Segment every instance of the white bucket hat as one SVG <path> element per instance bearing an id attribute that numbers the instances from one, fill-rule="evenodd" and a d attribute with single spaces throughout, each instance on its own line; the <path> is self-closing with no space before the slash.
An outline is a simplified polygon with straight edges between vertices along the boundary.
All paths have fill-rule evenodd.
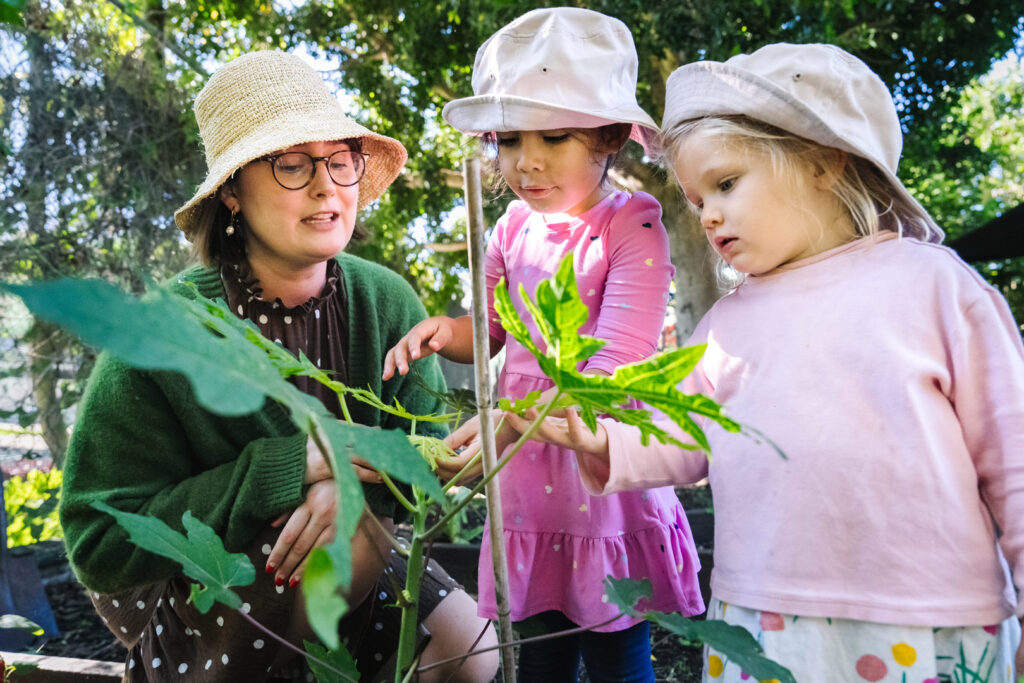
<path id="1" fill-rule="evenodd" d="M 662 127 L 663 134 L 670 135 L 673 127 L 685 121 L 710 116 L 742 115 L 771 125 L 790 133 L 867 159 L 883 172 L 895 192 L 901 195 L 923 225 L 924 231 L 933 241 L 941 240 L 942 232 L 925 210 L 910 194 L 895 174 L 902 147 L 902 133 L 897 112 L 889 90 L 878 76 L 862 61 L 837 46 L 826 44 L 795 44 L 779 43 L 763 47 L 750 54 L 739 54 L 724 62 L 706 61 L 691 63 L 676 69 L 666 81 L 666 103 Z"/>
<path id="2" fill-rule="evenodd" d="M 213 219 L 220 201 L 216 191 L 237 169 L 257 158 L 294 145 L 311 142 L 360 138 L 361 150 L 369 155 L 365 174 L 359 182 L 358 207 L 362 208 L 380 196 L 399 174 L 407 158 L 406 150 L 397 140 L 374 133 L 350 119 L 319 74 L 299 57 L 276 51 L 260 51 L 244 55 L 223 66 L 211 77 L 195 100 L 194 109 L 206 153 L 208 175 L 193 197 L 175 212 L 175 222 L 189 240 L 203 226 Z"/>
<path id="3" fill-rule="evenodd" d="M 636 102 L 638 59 L 630 30 L 620 20 L 586 9 L 566 7 L 531 10 L 505 26 L 489 38 L 477 51 L 472 76 L 473 96 L 448 102 L 442 113 L 446 121 L 460 131 L 477 135 L 492 132 L 529 131 L 569 128 L 593 128 L 616 123 L 633 124 L 632 138 L 647 148 L 656 138 L 657 124 Z"/>

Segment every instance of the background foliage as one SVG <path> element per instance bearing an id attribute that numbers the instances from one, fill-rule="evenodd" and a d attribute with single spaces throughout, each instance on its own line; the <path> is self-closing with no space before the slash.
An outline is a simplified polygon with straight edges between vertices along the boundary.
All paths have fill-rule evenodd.
<path id="1" fill-rule="evenodd" d="M 463 241 L 459 162 L 472 142 L 441 122 L 440 110 L 448 100 L 469 94 L 474 50 L 497 28 L 527 10 L 548 4 L 515 0 L 321 1 L 227 0 L 2 0 L 0 35 L 0 144 L 6 170 L 0 192 L 0 267 L 6 280 L 68 275 L 102 277 L 138 291 L 147 278 L 161 279 L 182 266 L 189 253 L 170 217 L 203 177 L 205 165 L 189 103 L 215 66 L 250 49 L 276 48 L 306 53 L 345 96 L 354 117 L 402 141 L 410 151 L 409 168 L 382 201 L 362 218 L 374 237 L 350 250 L 394 268 L 412 281 L 430 310 L 440 313 L 462 297 L 459 278 L 466 252 L 445 247 Z M 906 136 L 900 174 L 953 238 L 1012 207 L 1021 197 L 1024 77 L 1019 58 L 990 74 L 991 64 L 1022 44 L 1024 0 L 733 0 L 705 1 L 598 0 L 578 4 L 619 17 L 632 28 L 640 56 L 640 104 L 660 119 L 664 78 L 680 64 L 697 59 L 720 59 L 776 41 L 832 41 L 867 61 L 896 92 Z M 3 375 L 30 377 L 31 394 L 26 401 L 0 401 L 6 418 L 37 423 L 52 453 L 63 454 L 67 419 L 92 356 L 51 327 L 38 323 L 27 326 L 2 325 Z M 718 294 L 705 241 L 664 172 L 646 161 L 633 145 L 615 177 L 628 189 L 649 191 L 663 203 L 677 269 L 675 306 L 680 337 L 684 337 Z M 1019 261 L 977 264 L 1007 294 L 1020 321 L 1024 321 L 1024 268 Z M 509 198 L 506 194 L 487 203 L 487 218 L 497 218 Z"/>

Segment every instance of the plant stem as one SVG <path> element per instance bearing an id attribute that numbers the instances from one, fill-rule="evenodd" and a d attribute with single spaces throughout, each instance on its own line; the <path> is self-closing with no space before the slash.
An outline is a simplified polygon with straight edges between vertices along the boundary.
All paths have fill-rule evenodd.
<path id="1" fill-rule="evenodd" d="M 323 660 L 299 648 L 289 641 L 270 630 L 247 613 L 241 610 L 237 610 L 243 617 L 259 629 L 275 640 L 279 642 L 288 648 L 309 659 L 316 662 L 344 679 L 353 683 L 357 683 L 356 679 L 351 678 L 341 671 L 332 666 Z"/>
<path id="2" fill-rule="evenodd" d="M 512 641 L 509 645 L 519 645 L 567 636 L 590 631 L 613 622 L 621 617 L 623 612 L 616 616 L 594 625 L 581 627 Z M 501 644 L 477 650 L 475 649 L 465 654 L 437 661 L 419 668 L 417 672 L 421 673 L 453 661 L 463 660 L 469 657 L 505 647 L 506 643 Z"/>
<path id="3" fill-rule="evenodd" d="M 407 604 L 403 604 L 396 661 L 395 682 L 401 683 L 406 675 L 413 667 L 416 650 L 416 639 L 418 632 L 418 598 L 424 569 L 423 534 L 427 512 L 427 503 L 417 495 L 418 507 L 413 510 L 413 531 L 410 541 L 405 588 L 403 597 Z"/>
<path id="4" fill-rule="evenodd" d="M 563 392 L 559 390 L 549 403 L 543 404 L 537 417 L 526 431 L 520 436 L 507 453 L 498 463 L 496 467 L 471 489 L 470 493 L 459 503 L 441 517 L 430 529 L 425 532 L 425 538 L 431 539 L 444 530 L 449 521 L 463 509 L 478 494 L 483 491 L 486 486 L 525 444 L 540 427 L 543 421 L 554 407 Z"/>

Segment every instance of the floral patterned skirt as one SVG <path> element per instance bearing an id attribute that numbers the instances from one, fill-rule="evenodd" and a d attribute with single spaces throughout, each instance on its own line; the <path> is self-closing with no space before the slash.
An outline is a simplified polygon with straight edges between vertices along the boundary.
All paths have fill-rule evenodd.
<path id="1" fill-rule="evenodd" d="M 935 628 L 931 627 L 893 625 L 845 619 L 809 617 L 760 611 L 722 602 L 713 596 L 708 611 L 708 619 L 718 619 L 746 628 L 764 649 L 766 656 L 788 668 L 799 683 L 1014 683 L 1014 657 L 1020 637 L 1020 626 L 1015 618 L 989 626 Z M 754 679 L 725 656 L 706 646 L 703 683 L 753 683 Z"/>

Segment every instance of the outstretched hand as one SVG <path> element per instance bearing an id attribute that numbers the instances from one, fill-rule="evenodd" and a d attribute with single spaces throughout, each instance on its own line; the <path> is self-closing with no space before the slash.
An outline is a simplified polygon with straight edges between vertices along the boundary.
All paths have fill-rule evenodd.
<path id="1" fill-rule="evenodd" d="M 438 476 L 446 481 L 450 480 L 475 458 L 477 458 L 461 476 L 459 481 L 466 482 L 480 477 L 483 470 L 482 460 L 477 457 L 481 450 L 480 429 L 480 417 L 476 415 L 464 423 L 445 439 L 445 443 L 454 450 L 464 448 L 457 457 L 439 461 L 437 471 Z M 491 415 L 495 431 L 495 452 L 499 458 L 508 446 L 515 442 L 519 434 L 505 423 L 501 423 L 501 413 L 494 412 Z"/>
<path id="2" fill-rule="evenodd" d="M 391 379 L 397 369 L 399 374 L 404 375 L 408 373 L 411 361 L 428 356 L 439 351 L 451 342 L 454 335 L 453 319 L 447 316 L 435 316 L 422 321 L 416 325 L 393 347 L 386 354 L 383 367 L 382 380 Z"/>
<path id="3" fill-rule="evenodd" d="M 598 421 L 596 432 L 591 432 L 577 412 L 571 409 L 555 411 L 543 421 L 532 435 L 530 439 L 548 443 L 579 452 L 593 455 L 604 462 L 608 463 L 608 434 L 604 426 Z M 538 413 L 534 407 L 526 410 L 523 417 L 511 412 L 505 412 L 505 423 L 519 435 L 525 432 L 535 423 Z"/>

